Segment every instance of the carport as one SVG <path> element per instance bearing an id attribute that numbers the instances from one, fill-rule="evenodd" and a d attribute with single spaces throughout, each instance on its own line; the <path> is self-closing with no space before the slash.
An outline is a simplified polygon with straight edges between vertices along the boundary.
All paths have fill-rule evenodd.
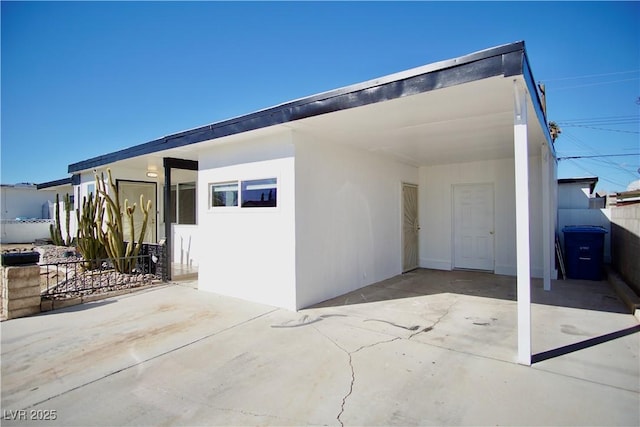
<path id="1" fill-rule="evenodd" d="M 555 151 L 547 126 L 544 98 L 535 84 L 523 42 L 500 47 L 406 71 L 345 89 L 352 104 L 361 102 L 365 104 L 304 118 L 287 124 L 296 135 L 328 144 L 343 145 L 367 152 L 384 155 L 418 168 L 418 181 L 413 184 L 418 188 L 417 217 L 403 222 L 403 258 L 416 257 L 413 266 L 444 270 L 470 269 L 517 276 L 518 326 L 518 362 L 527 365 L 531 364 L 531 277 L 542 277 L 545 291 L 551 290 L 551 279 L 556 277 L 553 252 L 556 214 L 556 165 Z M 472 213 L 478 210 L 474 204 L 464 205 L 471 197 L 455 193 L 487 184 L 492 195 L 487 203 L 495 212 L 490 220 L 472 233 L 468 247 L 456 236 L 458 224 L 465 224 L 464 212 L 456 213 L 458 203 Z M 459 260 L 458 253 L 471 252 L 483 244 L 496 254 L 487 261 L 484 252 L 469 260 Z M 327 98 L 337 105 L 342 94 Z M 385 98 L 384 102 L 373 102 L 374 98 Z M 482 221 L 471 216 L 469 222 Z M 414 239 L 416 247 L 407 249 Z"/>

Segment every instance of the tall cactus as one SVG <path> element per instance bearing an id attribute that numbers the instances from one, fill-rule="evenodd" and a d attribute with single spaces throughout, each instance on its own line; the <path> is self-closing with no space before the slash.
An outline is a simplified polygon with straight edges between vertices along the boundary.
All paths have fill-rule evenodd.
<path id="1" fill-rule="evenodd" d="M 152 205 L 150 199 L 145 206 L 142 194 L 140 198 L 140 207 L 143 213 L 143 221 L 139 236 L 136 241 L 135 236 L 133 216 L 136 209 L 136 203 L 129 207 L 128 200 L 124 200 L 124 212 L 123 212 L 118 189 L 112 178 L 111 170 L 107 169 L 110 192 L 108 192 L 102 174 L 100 178 L 96 175 L 96 185 L 98 194 L 104 202 L 107 215 L 106 222 L 106 232 L 102 227 L 102 219 L 95 219 L 100 225 L 98 235 L 100 242 L 104 245 L 108 255 L 117 271 L 123 273 L 131 273 L 136 265 L 136 260 L 141 248 L 148 221 L 148 215 Z M 125 247 L 124 224 L 124 218 L 126 214 L 130 227 L 130 234 L 128 242 Z"/>
<path id="2" fill-rule="evenodd" d="M 55 212 L 55 224 L 52 224 L 49 226 L 50 230 L 51 239 L 54 245 L 59 246 L 63 246 L 63 240 L 61 230 L 60 222 L 59 201 L 59 196 L 60 195 L 56 194 L 55 199 L 55 204 L 54 208 Z"/>
<path id="3" fill-rule="evenodd" d="M 66 236 L 65 246 L 69 246 L 72 244 L 72 240 L 70 230 L 70 220 L 71 202 L 69 194 L 67 193 L 64 200 L 65 214 Z"/>
<path id="4" fill-rule="evenodd" d="M 92 192 L 87 199 L 86 195 L 83 199 L 82 211 L 76 211 L 77 225 L 77 236 L 76 238 L 78 251 L 80 252 L 85 260 L 84 267 L 91 270 L 100 267 L 100 260 L 107 258 L 107 253 L 105 248 L 99 239 L 99 233 L 101 232 L 102 222 L 104 215 L 104 205 L 99 197 L 94 197 Z"/>
<path id="5" fill-rule="evenodd" d="M 70 246 L 72 242 L 70 234 L 70 214 L 71 206 L 70 197 L 67 193 L 65 196 L 64 203 L 65 211 L 66 239 L 63 238 L 61 228 L 59 195 L 56 193 L 55 202 L 55 225 L 51 224 L 49 228 L 50 230 L 50 235 L 54 245 L 59 246 Z"/>

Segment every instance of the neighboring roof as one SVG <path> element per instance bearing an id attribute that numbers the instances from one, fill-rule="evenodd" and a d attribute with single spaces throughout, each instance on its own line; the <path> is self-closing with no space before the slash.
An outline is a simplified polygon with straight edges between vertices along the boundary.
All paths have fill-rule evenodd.
<path id="1" fill-rule="evenodd" d="M 616 193 L 616 205 L 620 206 L 625 205 L 632 204 L 636 204 L 640 203 L 640 190 L 634 190 L 630 191 L 627 191 Z"/>
<path id="2" fill-rule="evenodd" d="M 242 116 L 170 135 L 139 145 L 96 157 L 69 165 L 69 174 L 98 167 L 118 161 L 267 127 L 334 112 L 376 103 L 501 75 L 506 76 L 522 75 L 526 82 L 539 121 L 544 127 L 549 146 L 553 149 L 537 88 L 532 76 L 525 50 L 524 42 L 521 41 L 484 50 L 453 59 L 438 62 L 365 82 L 295 100 Z"/>
<path id="3" fill-rule="evenodd" d="M 5 188 L 9 188 L 24 189 L 22 188 L 28 189 L 37 187 L 35 183 L 18 183 L 16 184 L 0 184 L 0 187 Z"/>
<path id="4" fill-rule="evenodd" d="M 67 185 L 73 185 L 75 180 L 73 179 L 76 177 L 67 177 L 69 178 L 65 178 L 47 182 L 39 184 L 37 184 L 37 189 L 40 190 L 55 187 Z"/>
<path id="5" fill-rule="evenodd" d="M 596 185 L 598 181 L 598 177 L 582 177 L 580 178 L 568 178 L 558 179 L 558 184 L 574 184 L 572 183 L 588 184 L 590 189 L 590 193 L 593 193 Z"/>

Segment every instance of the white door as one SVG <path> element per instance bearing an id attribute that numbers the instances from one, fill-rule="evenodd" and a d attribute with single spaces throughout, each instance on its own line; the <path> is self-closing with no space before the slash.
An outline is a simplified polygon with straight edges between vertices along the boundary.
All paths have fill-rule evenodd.
<path id="1" fill-rule="evenodd" d="M 403 261 L 403 272 L 412 270 L 418 267 L 418 233 L 419 229 L 418 218 L 418 187 L 410 184 L 403 184 L 402 206 L 403 214 L 403 229 L 402 233 Z"/>
<path id="2" fill-rule="evenodd" d="M 494 271 L 494 195 L 493 184 L 474 184 L 472 185 L 454 185 L 454 268 L 483 270 Z"/>
<path id="3" fill-rule="evenodd" d="M 145 206 L 150 199 L 152 204 L 149 215 L 146 232 L 143 241 L 150 243 L 155 243 L 157 238 L 156 231 L 156 184 L 152 182 L 137 182 L 121 180 L 117 182 L 120 201 L 124 213 L 124 202 L 126 198 L 129 205 L 137 204 L 133 215 L 134 223 L 135 239 L 137 239 L 142 226 L 143 218 L 143 213 L 140 204 L 140 196 L 143 195 Z M 129 241 L 130 229 L 128 218 L 125 212 L 125 218 L 123 218 L 123 224 L 125 240 Z"/>

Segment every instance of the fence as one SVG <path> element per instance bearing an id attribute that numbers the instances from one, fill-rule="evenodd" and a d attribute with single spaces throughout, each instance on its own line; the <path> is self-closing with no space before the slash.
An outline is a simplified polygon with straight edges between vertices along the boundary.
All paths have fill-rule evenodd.
<path id="1" fill-rule="evenodd" d="M 55 220 L 45 219 L 30 219 L 16 220 L 2 219 L 0 222 L 1 233 L 0 234 L 0 243 L 6 244 L 15 243 L 32 243 L 39 239 L 46 239 L 50 237 L 50 225 L 55 224 Z"/>
<path id="2" fill-rule="evenodd" d="M 113 267 L 113 263 L 110 259 L 98 260 L 74 260 L 40 265 L 41 294 L 43 298 L 54 299 L 61 299 L 82 296 L 95 293 L 143 286 L 162 279 L 162 275 L 158 275 L 157 262 L 158 258 L 148 253 L 134 257 L 122 258 L 115 261 L 135 261 L 135 266 L 130 274 L 118 273 Z"/>
<path id="3" fill-rule="evenodd" d="M 640 296 L 640 262 L 638 261 L 640 252 L 640 203 L 621 206 L 612 207 L 612 264 L 628 285 Z"/>

